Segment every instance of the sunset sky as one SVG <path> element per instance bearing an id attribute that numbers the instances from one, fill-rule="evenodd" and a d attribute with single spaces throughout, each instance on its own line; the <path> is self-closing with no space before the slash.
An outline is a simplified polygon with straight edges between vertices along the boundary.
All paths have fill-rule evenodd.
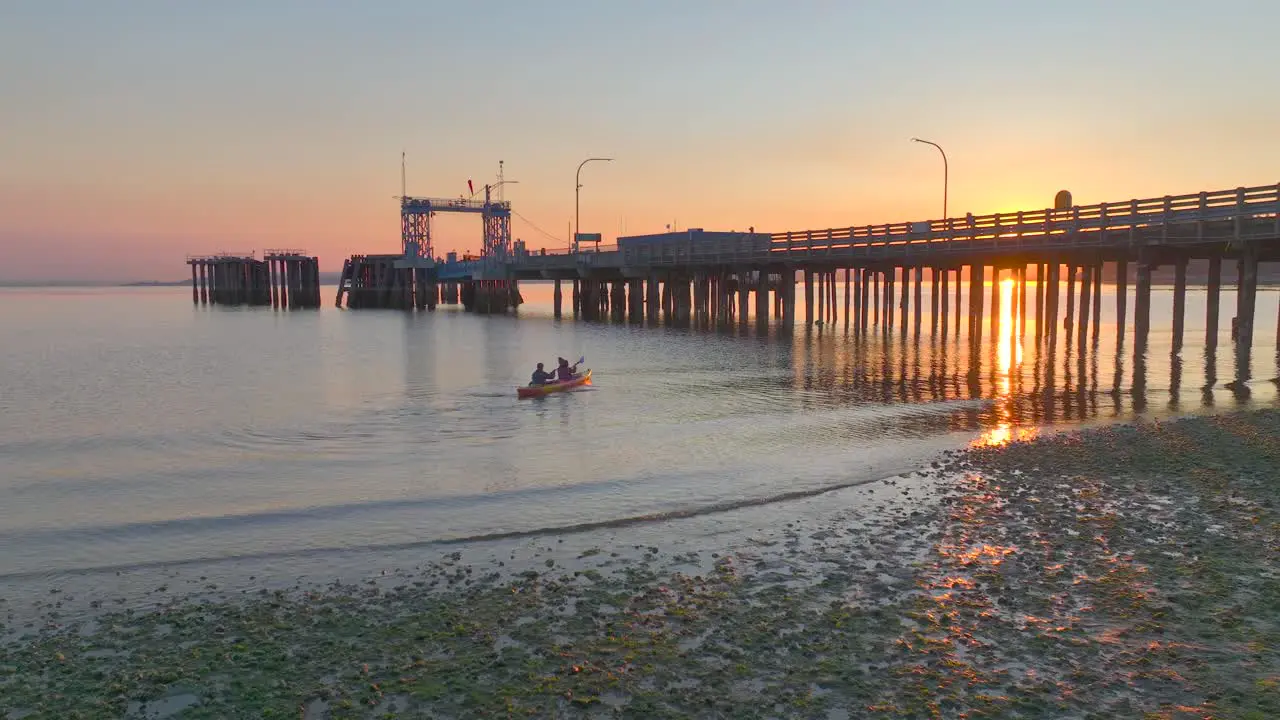
<path id="1" fill-rule="evenodd" d="M 1273 0 L 1204 2 L 1116 0 L 1110 2 L 728 1 L 483 2 L 379 1 L 5 0 L 0 18 L 0 280 L 182 278 L 185 254 L 298 246 L 320 256 L 323 270 L 336 270 L 349 253 L 398 251 L 401 151 L 407 152 L 409 194 L 453 197 L 493 179 L 503 159 L 514 211 L 513 234 L 535 248 L 566 246 L 574 207 L 573 170 L 588 155 L 617 158 L 583 169 L 582 230 L 613 236 L 661 231 L 666 226 L 775 231 L 935 218 L 942 213 L 942 164 L 935 149 L 908 141 L 915 135 L 941 143 L 950 157 L 950 215 L 1041 208 L 1066 187 L 1080 204 L 1280 182 L 1280 44 L 1280 4 Z M 478 218 L 436 218 L 436 251 L 479 249 Z"/>

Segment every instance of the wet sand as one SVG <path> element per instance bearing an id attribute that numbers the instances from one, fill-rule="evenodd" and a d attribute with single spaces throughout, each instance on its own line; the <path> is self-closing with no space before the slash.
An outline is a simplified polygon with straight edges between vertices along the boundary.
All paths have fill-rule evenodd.
<path id="1" fill-rule="evenodd" d="M 100 598 L 88 580 L 51 586 L 45 599 L 0 601 L 6 639 L 0 650 L 0 717 L 289 717 L 318 718 L 377 717 L 1161 717 L 1270 718 L 1280 713 L 1280 411 L 1257 412 L 1093 429 L 947 455 L 918 472 L 791 502 L 627 528 L 422 550 L 373 563 L 370 576 L 324 584 L 281 575 L 221 586 L 187 567 L 137 577 L 154 588 Z"/>

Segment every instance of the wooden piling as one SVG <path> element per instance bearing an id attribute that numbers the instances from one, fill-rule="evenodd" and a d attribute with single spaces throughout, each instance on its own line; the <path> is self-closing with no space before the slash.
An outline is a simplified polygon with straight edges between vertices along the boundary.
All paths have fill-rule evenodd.
<path id="1" fill-rule="evenodd" d="M 1116 262 L 1116 312 L 1117 332 L 1116 341 L 1117 353 L 1123 346 L 1126 328 L 1128 266 L 1127 261 L 1122 259 Z"/>
<path id="2" fill-rule="evenodd" d="M 1093 275 L 1094 269 L 1092 265 L 1082 265 L 1081 269 L 1080 302 L 1077 345 L 1080 349 L 1080 357 L 1084 358 L 1084 349 L 1086 345 L 1090 315 L 1090 306 L 1092 298 L 1092 291 L 1091 284 L 1094 280 Z"/>
<path id="3" fill-rule="evenodd" d="M 885 275 L 886 282 L 884 303 L 885 309 L 885 330 L 893 330 L 895 323 L 894 300 L 896 296 L 894 291 L 897 279 L 896 274 L 896 268 L 891 268 Z"/>
<path id="4" fill-rule="evenodd" d="M 1075 294 L 1076 276 L 1078 268 L 1075 264 L 1069 263 L 1067 265 L 1066 290 L 1066 309 L 1064 321 L 1065 346 L 1069 348 L 1075 324 Z"/>
<path id="5" fill-rule="evenodd" d="M 639 323 L 643 322 L 644 316 L 644 304 L 643 281 L 639 278 L 632 278 L 628 280 L 627 296 L 629 321 L 633 323 Z"/>
<path id="6" fill-rule="evenodd" d="M 660 283 L 658 274 L 649 274 L 646 285 L 646 316 L 647 320 L 650 324 L 654 324 L 658 321 L 661 308 Z"/>
<path id="7" fill-rule="evenodd" d="M 1058 311 L 1061 264 L 1055 259 L 1048 264 L 1045 292 L 1045 317 L 1044 334 L 1051 352 L 1055 348 L 1058 331 Z"/>
<path id="8" fill-rule="evenodd" d="M 992 343 L 998 342 L 1001 317 L 1000 313 L 1001 309 L 1001 275 L 1002 269 L 998 266 L 993 266 L 992 271 L 991 300 L 991 313 L 990 332 Z"/>
<path id="9" fill-rule="evenodd" d="M 1016 284 L 1015 288 L 1017 292 L 1017 318 L 1016 320 L 1018 329 L 1017 333 L 1019 338 L 1025 337 L 1026 313 L 1027 290 L 1026 283 L 1026 265 L 1022 264 L 1016 270 L 1015 280 Z"/>
<path id="10" fill-rule="evenodd" d="M 815 273 L 817 302 L 816 315 L 818 324 L 823 324 L 825 320 L 825 307 L 827 294 L 825 291 L 824 281 L 826 275 L 825 270 Z"/>
<path id="11" fill-rule="evenodd" d="M 782 314 L 783 326 L 788 329 L 793 329 L 795 322 L 795 268 L 788 265 L 781 274 L 780 285 L 782 300 Z"/>
<path id="12" fill-rule="evenodd" d="M 806 327 L 813 325 L 814 319 L 814 309 L 813 305 L 814 301 L 814 275 L 812 270 L 807 268 L 803 270 L 804 286 L 805 318 Z"/>
<path id="13" fill-rule="evenodd" d="M 833 270 L 829 272 L 829 305 L 830 321 L 833 326 L 839 321 L 838 290 L 837 271 Z"/>
<path id="14" fill-rule="evenodd" d="M 949 299 L 949 290 L 948 286 L 949 280 L 950 270 L 943 268 L 941 272 L 940 282 L 938 292 L 938 304 L 940 316 L 938 324 L 940 337 L 945 340 L 948 333 L 949 309 L 948 305 Z"/>
<path id="15" fill-rule="evenodd" d="M 1045 300 L 1046 275 L 1047 271 L 1046 266 L 1042 263 L 1036 263 L 1036 280 L 1035 313 L 1036 338 L 1038 342 L 1044 336 Z"/>
<path id="16" fill-rule="evenodd" d="M 844 270 L 844 313 L 843 322 L 846 333 L 850 330 L 851 326 L 852 296 L 852 273 L 851 269 L 846 267 Z"/>
<path id="17" fill-rule="evenodd" d="M 1092 280 L 1093 295 L 1092 310 L 1092 336 L 1091 341 L 1096 347 L 1099 337 L 1101 321 L 1102 283 L 1104 264 L 1100 262 L 1093 265 Z"/>
<path id="18" fill-rule="evenodd" d="M 1238 276 L 1237 291 L 1236 333 L 1235 343 L 1238 350 L 1248 350 L 1252 344 L 1256 302 L 1258 256 L 1256 246 L 1251 243 L 1245 243 L 1241 250 L 1237 263 Z"/>
<path id="19" fill-rule="evenodd" d="M 954 307 L 955 323 L 955 332 L 957 339 L 960 335 L 961 331 L 961 325 L 960 318 L 962 311 L 962 285 L 961 278 L 963 266 L 957 266 L 955 273 L 955 303 Z"/>
<path id="20" fill-rule="evenodd" d="M 1135 326 L 1135 353 L 1145 354 L 1149 335 L 1151 280 L 1151 274 L 1154 267 L 1145 257 L 1138 260 L 1137 273 L 1134 322 Z"/>
<path id="21" fill-rule="evenodd" d="M 980 338 L 983 320 L 983 311 L 985 283 L 984 277 L 985 271 L 984 267 L 980 262 L 970 265 L 969 329 L 969 335 L 971 339 Z"/>
<path id="22" fill-rule="evenodd" d="M 877 271 L 871 271 L 873 284 L 872 291 L 872 297 L 874 304 L 874 309 L 872 321 L 872 327 L 878 327 L 881 323 L 881 306 L 882 302 L 881 279 L 881 272 Z"/>
<path id="23" fill-rule="evenodd" d="M 1206 300 L 1206 323 L 1205 338 L 1206 348 L 1210 350 L 1217 348 L 1219 329 L 1221 274 L 1221 256 L 1215 254 L 1209 258 Z"/>
<path id="24" fill-rule="evenodd" d="M 921 334 L 922 316 L 922 296 L 923 274 L 923 266 L 918 265 L 914 267 L 914 285 L 913 306 L 914 336 L 918 338 Z"/>
<path id="25" fill-rule="evenodd" d="M 939 319 L 940 301 L 939 293 L 940 285 L 939 269 L 936 265 L 931 268 L 931 279 L 930 302 L 931 310 L 930 314 L 931 318 L 931 337 L 936 337 L 938 333 L 940 318 Z"/>
<path id="26" fill-rule="evenodd" d="M 1187 266 L 1188 262 L 1185 257 L 1180 257 L 1175 262 L 1175 272 L 1173 306 L 1173 326 L 1172 349 L 1175 354 L 1182 349 L 1185 323 L 1186 288 L 1187 282 Z"/>
<path id="27" fill-rule="evenodd" d="M 900 268 L 900 275 L 902 285 L 898 305 L 901 329 L 905 336 L 909 331 L 909 323 L 910 287 L 911 281 L 910 272 L 910 268 L 904 266 Z"/>

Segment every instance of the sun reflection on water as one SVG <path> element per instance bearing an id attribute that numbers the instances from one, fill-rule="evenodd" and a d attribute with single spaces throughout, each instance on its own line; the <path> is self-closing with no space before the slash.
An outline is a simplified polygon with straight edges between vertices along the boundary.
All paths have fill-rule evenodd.
<path id="1" fill-rule="evenodd" d="M 998 318 L 992 318 L 992 322 L 998 323 L 998 340 L 996 348 L 996 369 L 997 377 L 995 406 L 996 426 L 983 432 L 971 445 L 975 447 L 1002 446 L 1012 442 L 1032 439 L 1038 434 L 1036 427 L 1018 427 L 1014 425 L 1011 407 L 1014 377 L 1019 375 L 1023 359 L 1023 347 L 1022 338 L 1018 331 L 1017 319 L 1025 310 L 1016 304 L 1020 299 L 1017 284 L 1011 277 L 1000 281 L 1000 313 Z"/>

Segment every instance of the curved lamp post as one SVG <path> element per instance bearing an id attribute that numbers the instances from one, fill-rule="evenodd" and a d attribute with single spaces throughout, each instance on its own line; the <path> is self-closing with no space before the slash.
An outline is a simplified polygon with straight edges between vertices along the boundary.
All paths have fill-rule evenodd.
<path id="1" fill-rule="evenodd" d="M 922 139 L 912 137 L 912 141 L 926 144 L 934 146 L 941 153 L 944 165 L 944 193 L 943 212 L 942 219 L 947 219 L 947 203 L 948 181 L 948 166 L 946 154 L 942 147 L 936 143 Z"/>
<path id="2" fill-rule="evenodd" d="M 601 161 L 608 162 L 613 160 L 612 158 L 592 157 L 582 161 L 578 167 L 575 176 L 575 222 L 572 248 L 575 255 L 578 251 L 578 237 L 580 234 L 580 190 L 582 186 L 580 182 L 580 174 L 583 166 L 592 161 Z"/>

